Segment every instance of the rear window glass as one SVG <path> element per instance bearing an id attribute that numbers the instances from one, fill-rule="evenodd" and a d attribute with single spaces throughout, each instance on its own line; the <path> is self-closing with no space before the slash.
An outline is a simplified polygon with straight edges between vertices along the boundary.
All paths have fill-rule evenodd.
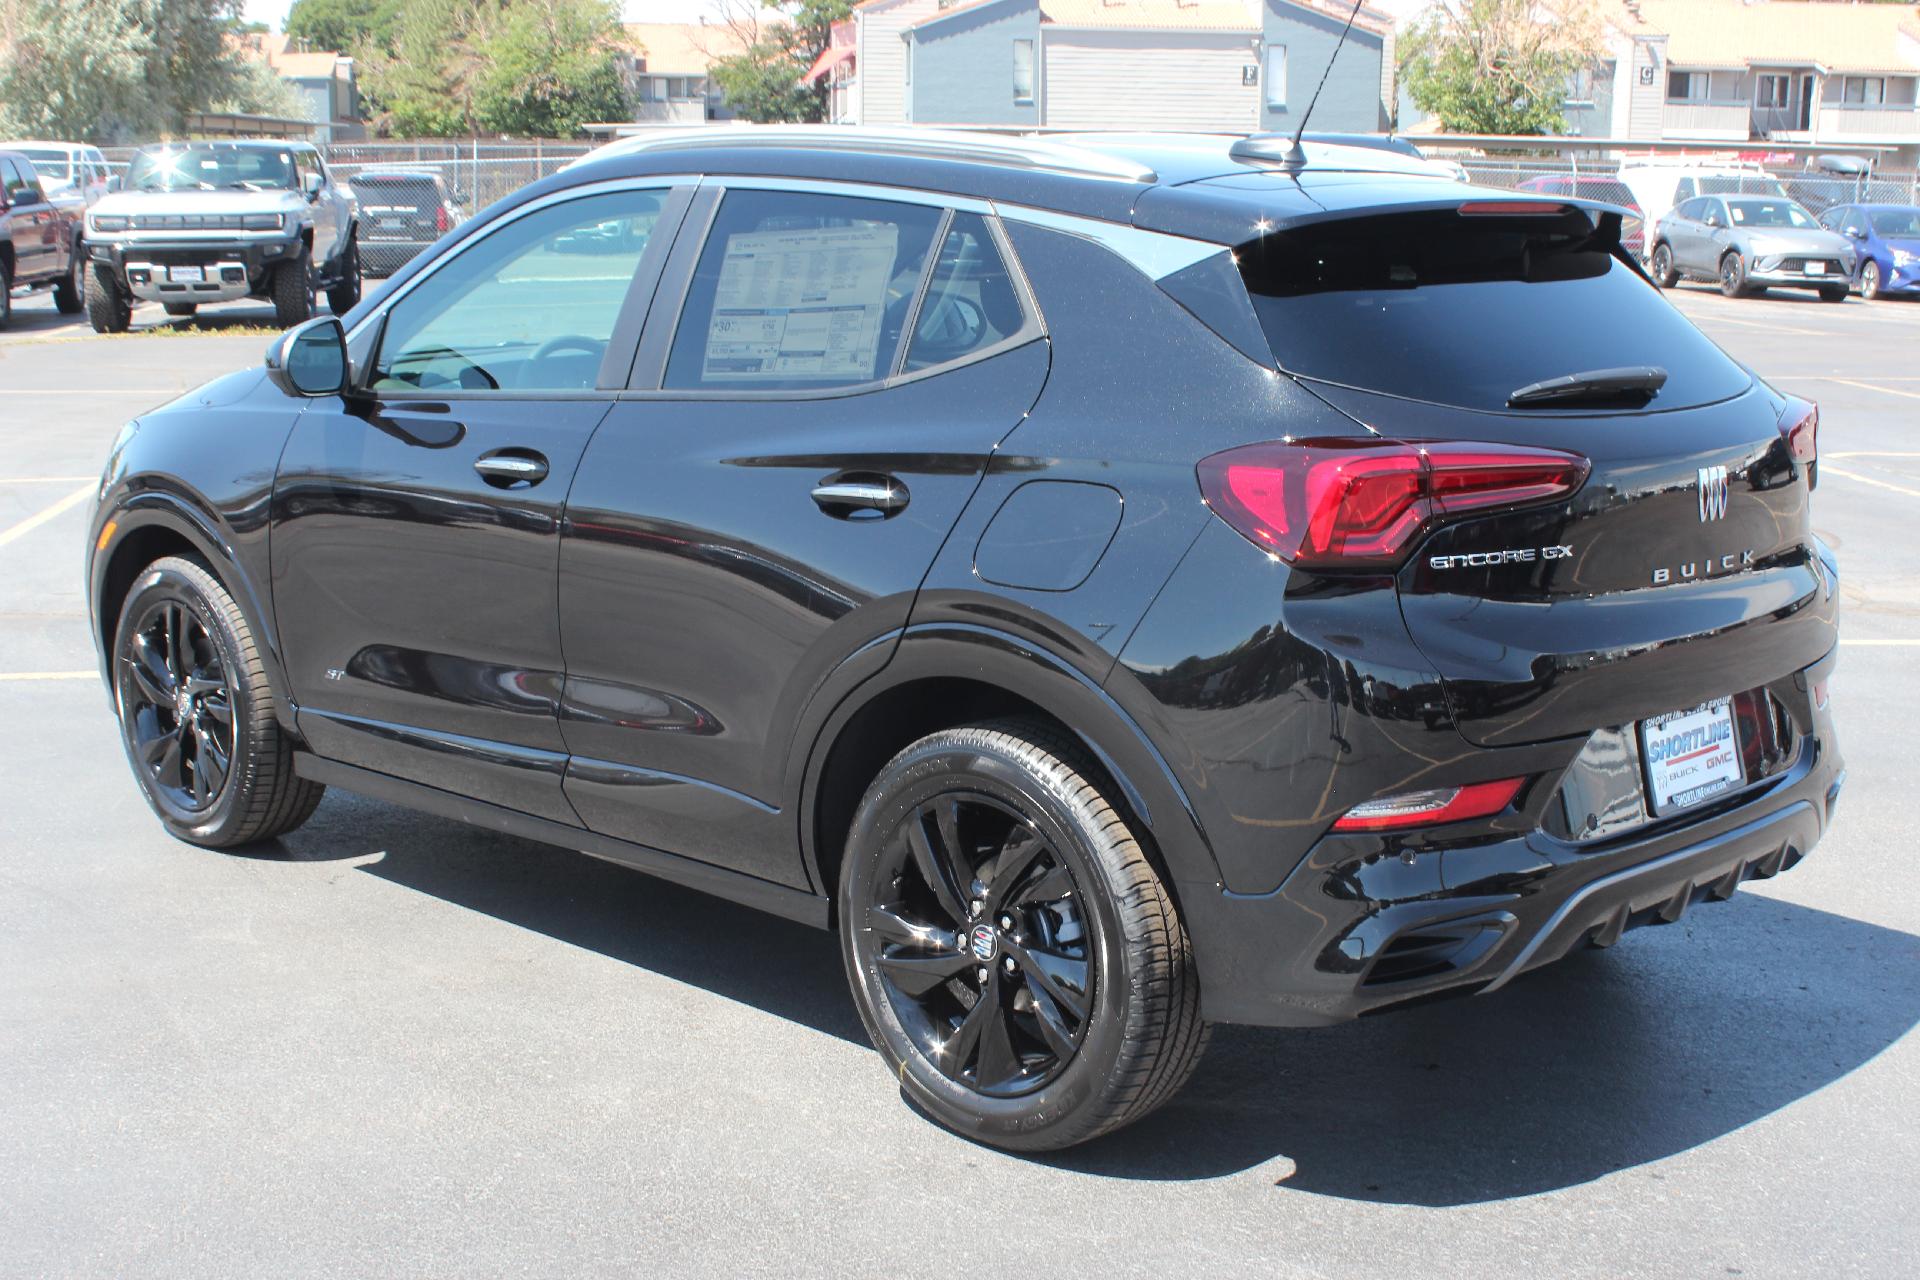
<path id="1" fill-rule="evenodd" d="M 1407 398 L 1476 409 L 1505 409 L 1511 392 L 1540 380 L 1601 369 L 1648 365 L 1666 368 L 1669 380 L 1648 408 L 1671 409 L 1738 395 L 1749 376 L 1685 319 L 1642 277 L 1612 253 L 1583 212 L 1556 218 L 1468 216 L 1449 210 L 1321 223 L 1269 236 L 1240 250 L 1241 269 L 1278 365 L 1299 375 Z"/>

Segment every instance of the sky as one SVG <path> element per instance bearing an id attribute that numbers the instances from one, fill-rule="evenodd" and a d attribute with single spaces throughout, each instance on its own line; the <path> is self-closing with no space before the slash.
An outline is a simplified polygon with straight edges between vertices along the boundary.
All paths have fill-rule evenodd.
<path id="1" fill-rule="evenodd" d="M 712 7 L 714 0 L 625 0 L 623 7 L 625 20 L 631 21 L 684 22 L 695 21 Z M 291 6 L 291 0 L 245 0 L 245 13 L 248 20 L 266 23 L 276 30 L 283 29 L 286 15 Z"/>

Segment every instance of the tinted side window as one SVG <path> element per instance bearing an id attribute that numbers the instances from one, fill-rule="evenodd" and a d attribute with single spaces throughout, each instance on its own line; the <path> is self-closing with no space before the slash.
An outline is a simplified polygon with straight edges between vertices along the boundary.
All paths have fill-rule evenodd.
<path id="1" fill-rule="evenodd" d="M 12 159 L 0 159 L 0 184 L 4 185 L 8 198 L 15 203 L 34 203 L 40 198 L 35 181 L 31 176 L 32 166 L 18 166 Z"/>
<path id="2" fill-rule="evenodd" d="M 630 283 L 667 195 L 664 190 L 614 191 L 552 205 L 506 223 L 433 273 L 390 308 L 374 373 L 375 388 L 397 390 L 452 388 L 471 391 L 592 390 Z"/>
<path id="3" fill-rule="evenodd" d="M 1014 281 L 983 218 L 974 213 L 956 213 L 944 238 L 926 298 L 920 308 L 904 368 L 917 370 L 955 361 L 996 344 L 1019 332 L 1025 319 Z"/>
<path id="4" fill-rule="evenodd" d="M 676 329 L 664 381 L 667 388 L 749 391 L 822 389 L 866 383 L 891 375 L 941 211 L 930 207 L 838 195 L 738 190 L 726 194 L 704 247 Z"/>

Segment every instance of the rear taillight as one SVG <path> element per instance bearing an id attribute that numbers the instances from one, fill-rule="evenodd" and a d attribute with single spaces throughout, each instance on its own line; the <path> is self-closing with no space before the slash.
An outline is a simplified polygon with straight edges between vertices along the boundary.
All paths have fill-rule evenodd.
<path id="1" fill-rule="evenodd" d="M 436 207 L 435 229 L 437 234 L 445 234 L 450 228 L 450 220 L 447 209 L 443 206 Z"/>
<path id="2" fill-rule="evenodd" d="M 1778 423 L 1781 434 L 1786 443 L 1789 454 L 1795 461 L 1806 465 L 1810 489 L 1817 483 L 1817 440 L 1819 417 L 1817 404 L 1794 397 L 1788 397 Z"/>
<path id="3" fill-rule="evenodd" d="M 1337 832 L 1374 831 L 1429 826 L 1491 816 L 1505 810 L 1512 802 L 1524 783 L 1526 778 L 1514 778 L 1457 787 L 1405 792 L 1379 798 L 1356 806 L 1335 822 L 1332 829 Z"/>
<path id="4" fill-rule="evenodd" d="M 1416 446 L 1399 441 L 1339 438 L 1248 445 L 1204 458 L 1196 468 L 1202 494 L 1211 508 L 1251 542 L 1288 561 L 1312 568 L 1392 564 L 1399 560 L 1429 526 L 1445 517 L 1473 511 L 1530 504 L 1564 497 L 1576 491 L 1590 470 L 1586 458 L 1554 450 L 1484 443 L 1435 443 Z"/>

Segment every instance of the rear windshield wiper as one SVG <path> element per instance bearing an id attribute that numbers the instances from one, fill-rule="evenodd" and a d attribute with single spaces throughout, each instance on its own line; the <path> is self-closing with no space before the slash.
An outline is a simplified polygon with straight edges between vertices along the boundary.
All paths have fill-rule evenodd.
<path id="1" fill-rule="evenodd" d="M 1632 400 L 1642 404 L 1654 397 L 1668 379 L 1667 370 L 1656 366 L 1635 366 L 1582 372 L 1530 383 L 1510 393 L 1506 400 L 1509 407 Z"/>

